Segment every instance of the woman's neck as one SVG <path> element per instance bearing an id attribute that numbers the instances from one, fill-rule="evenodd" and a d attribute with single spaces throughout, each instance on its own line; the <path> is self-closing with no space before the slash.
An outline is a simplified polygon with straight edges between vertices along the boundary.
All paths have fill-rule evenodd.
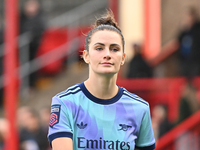
<path id="1" fill-rule="evenodd" d="M 88 91 L 93 95 L 98 98 L 103 99 L 109 99 L 114 97 L 118 92 L 118 86 L 116 84 L 117 74 L 112 77 L 98 76 L 91 76 L 85 81 L 85 85 Z"/>

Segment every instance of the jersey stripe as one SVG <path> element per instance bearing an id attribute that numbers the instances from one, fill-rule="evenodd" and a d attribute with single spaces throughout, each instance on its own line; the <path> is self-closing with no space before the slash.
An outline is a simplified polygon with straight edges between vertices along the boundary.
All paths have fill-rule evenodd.
<path id="1" fill-rule="evenodd" d="M 82 90 L 80 89 L 77 90 L 73 92 L 74 91 L 70 91 L 63 95 L 59 96 L 59 98 L 61 98 L 71 94 L 75 94 L 79 92 L 80 91 Z"/>
<path id="2" fill-rule="evenodd" d="M 149 106 L 149 104 L 141 98 L 137 96 L 132 94 L 126 90 L 124 90 L 124 95 L 125 95 L 131 98 L 144 104 L 148 106 Z"/>
<path id="3" fill-rule="evenodd" d="M 73 86 L 62 92 L 56 95 L 60 98 L 61 98 L 70 94 L 74 94 L 80 91 L 81 90 L 79 86 L 78 85 L 74 85 L 76 86 Z"/>
<path id="4" fill-rule="evenodd" d="M 57 96 L 61 96 L 60 95 L 65 93 L 69 91 L 70 90 L 76 89 L 78 86 L 78 84 L 76 84 L 72 86 L 61 92 L 57 94 Z"/>

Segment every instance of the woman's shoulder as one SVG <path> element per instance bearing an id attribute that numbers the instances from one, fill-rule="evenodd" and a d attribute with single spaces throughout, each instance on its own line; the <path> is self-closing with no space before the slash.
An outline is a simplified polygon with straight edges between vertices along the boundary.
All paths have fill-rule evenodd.
<path id="1" fill-rule="evenodd" d="M 61 98 L 63 98 L 69 96 L 69 95 L 73 95 L 79 92 L 81 89 L 79 85 L 80 84 L 76 84 L 74 85 L 73 85 L 69 87 L 65 90 L 56 94 L 54 97 Z"/>
<path id="2" fill-rule="evenodd" d="M 149 103 L 145 100 L 139 96 L 129 91 L 124 88 L 123 89 L 123 95 L 127 97 L 132 103 L 137 103 L 137 104 L 149 107 Z"/>

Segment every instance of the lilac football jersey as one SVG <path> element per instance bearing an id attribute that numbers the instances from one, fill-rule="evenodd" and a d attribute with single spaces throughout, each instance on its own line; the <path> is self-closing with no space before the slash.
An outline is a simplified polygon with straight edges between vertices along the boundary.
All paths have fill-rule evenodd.
<path id="1" fill-rule="evenodd" d="M 73 150 L 93 150 L 91 149 L 100 150 L 134 150 L 135 148 L 147 150 L 153 150 L 155 147 L 155 141 L 151 123 L 149 104 L 145 101 L 136 95 L 129 92 L 124 88 L 120 87 L 118 92 L 116 96 L 110 99 L 100 99 L 94 96 L 88 91 L 83 83 L 69 87 L 67 90 L 60 93 L 53 97 L 51 109 L 51 119 L 49 125 L 49 130 L 48 137 L 50 144 L 55 138 L 62 137 L 67 137 L 72 138 L 73 142 Z"/>

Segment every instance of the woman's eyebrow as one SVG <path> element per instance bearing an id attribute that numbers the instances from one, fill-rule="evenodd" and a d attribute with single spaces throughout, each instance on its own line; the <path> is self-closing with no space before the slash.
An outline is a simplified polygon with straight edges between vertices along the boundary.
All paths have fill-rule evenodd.
<path id="1" fill-rule="evenodd" d="M 96 43 L 93 45 L 100 45 L 105 46 L 105 44 L 101 43 Z"/>
<path id="2" fill-rule="evenodd" d="M 118 44 L 112 44 L 109 46 L 116 46 L 120 47 L 120 45 Z"/>
<path id="3" fill-rule="evenodd" d="M 105 46 L 105 44 L 101 43 L 97 42 L 99 43 L 95 43 L 94 45 L 100 45 Z M 120 48 L 120 45 L 118 44 L 112 44 L 109 46 L 119 46 Z"/>

